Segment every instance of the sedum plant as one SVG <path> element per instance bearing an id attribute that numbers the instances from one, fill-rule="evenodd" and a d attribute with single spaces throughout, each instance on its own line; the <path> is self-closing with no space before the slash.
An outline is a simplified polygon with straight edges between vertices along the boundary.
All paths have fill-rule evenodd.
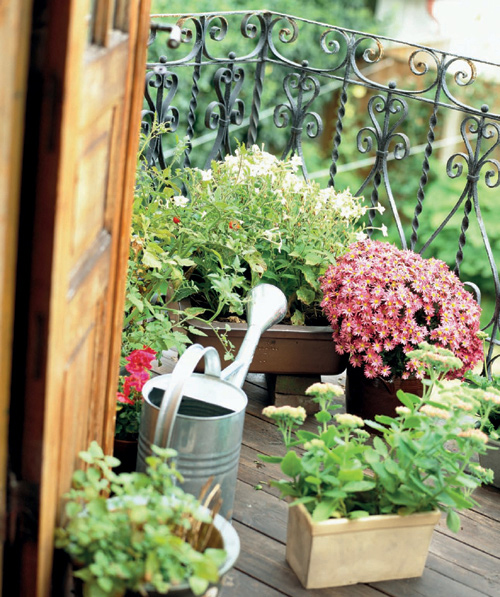
<path id="1" fill-rule="evenodd" d="M 154 455 L 147 459 L 148 467 L 147 473 L 114 473 L 112 468 L 120 463 L 113 456 L 106 456 L 96 442 L 92 442 L 88 450 L 80 453 L 80 457 L 88 466 L 87 470 L 77 470 L 73 476 L 71 489 L 66 495 L 66 523 L 56 530 L 55 547 L 64 549 L 72 559 L 75 569 L 74 576 L 83 581 L 83 597 L 117 597 L 125 595 L 127 590 L 143 595 L 153 590 L 164 595 L 174 586 L 187 581 L 195 596 L 204 593 L 209 585 L 218 581 L 218 570 L 225 558 L 225 550 L 211 547 L 212 518 L 208 510 L 201 507 L 198 499 L 174 485 L 175 480 L 181 480 L 181 476 L 169 459 L 175 455 L 175 451 L 153 446 Z"/>
<path id="2" fill-rule="evenodd" d="M 456 533 L 461 527 L 457 511 L 477 505 L 472 495 L 475 488 L 492 479 L 492 472 L 470 462 L 476 453 L 486 453 L 487 434 L 475 427 L 474 415 L 479 414 L 482 391 L 464 383 L 448 382 L 444 380 L 449 371 L 462 368 L 462 362 L 448 350 L 423 343 L 409 355 L 426 371 L 423 398 L 399 390 L 398 395 L 401 404 L 395 417 L 377 416 L 372 422 L 351 414 L 330 412 L 340 407 L 334 404 L 335 397 L 342 393 L 341 387 L 326 383 L 316 383 L 306 391 L 321 408 L 315 416 L 318 423 L 317 432 L 299 429 L 306 418 L 302 408 L 268 406 L 263 413 L 275 421 L 280 429 L 287 452 L 284 457 L 260 456 L 266 462 L 277 462 L 288 479 L 270 482 L 291 500 L 291 506 L 303 503 L 315 522 L 343 517 L 356 518 L 380 514 L 408 514 L 439 509 L 447 513 L 447 526 Z M 367 428 L 380 433 L 371 440 Z"/>

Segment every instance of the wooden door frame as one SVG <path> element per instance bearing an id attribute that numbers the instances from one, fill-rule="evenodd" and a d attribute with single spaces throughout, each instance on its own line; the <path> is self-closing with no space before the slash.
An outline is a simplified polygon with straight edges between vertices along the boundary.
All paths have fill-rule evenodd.
<path id="1" fill-rule="evenodd" d="M 57 387 L 57 380 L 47 380 L 46 373 L 49 346 L 58 347 L 58 338 L 54 336 L 53 318 L 57 318 L 57 308 L 46 318 L 55 281 L 50 274 L 58 268 L 53 262 L 54 250 L 55 211 L 58 194 L 66 190 L 60 175 L 62 165 L 72 150 L 70 141 L 61 135 L 65 119 L 71 118 L 71 105 L 74 100 L 65 90 L 78 83 L 78 64 L 72 64 L 73 49 L 68 41 L 72 22 L 71 5 L 54 0 L 46 0 L 42 9 L 34 15 L 32 32 L 33 46 L 28 92 L 21 203 L 23 217 L 20 222 L 13 353 L 17 356 L 12 365 L 12 384 L 9 429 L 9 471 L 25 500 L 13 517 L 14 541 L 6 555 L 9 572 L 8 595 L 20 595 L 27 577 L 37 575 L 36 590 L 29 593 L 35 597 L 49 597 L 50 593 L 53 543 L 40 545 L 39 536 L 49 537 L 59 515 L 58 508 L 40 512 L 41 497 L 39 484 L 43 469 L 58 465 L 43 454 L 43 440 L 48 420 L 52 429 L 56 429 L 46 397 L 47 387 Z M 108 397 L 107 404 L 114 406 L 116 374 L 120 351 L 126 270 L 132 201 L 143 87 L 132 89 L 132 81 L 143 81 L 149 21 L 149 0 L 118 0 L 118 6 L 125 11 L 132 6 L 135 12 L 128 32 L 136 60 L 126 74 L 126 89 L 130 90 L 125 111 L 127 158 L 120 173 L 124 180 L 123 195 L 119 201 L 121 206 L 119 255 L 114 279 L 115 291 L 112 319 L 112 339 L 108 348 L 111 356 L 107 375 Z M 114 427 L 114 408 L 109 407 L 104 448 L 111 452 Z M 43 209 L 37 208 L 40 196 L 44 197 Z M 72 172 L 62 171 L 63 176 L 70 177 Z M 29 311 L 32 315 L 28 322 L 26 315 Z"/>
<path id="2" fill-rule="evenodd" d="M 2 299 L 2 315 L 0 319 L 0 562 L 3 562 L 3 548 L 9 528 L 7 517 L 7 496 L 8 436 L 14 317 L 15 291 L 22 158 L 29 47 L 31 27 L 31 0 L 24 2 L 9 2 L 0 9 L 0 38 L 2 42 L 4 67 L 0 92 L 0 156 L 0 295 Z M 3 576 L 3 567 L 0 563 L 0 597 L 2 593 Z"/>

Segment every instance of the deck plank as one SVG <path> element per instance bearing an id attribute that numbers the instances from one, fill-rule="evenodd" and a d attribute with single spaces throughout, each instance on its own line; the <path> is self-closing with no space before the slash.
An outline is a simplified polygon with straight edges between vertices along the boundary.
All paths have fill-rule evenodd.
<path id="1" fill-rule="evenodd" d="M 353 585 L 349 587 L 344 587 L 316 590 L 305 590 L 302 586 L 293 572 L 285 561 L 285 547 L 282 543 L 260 533 L 254 529 L 235 521 L 233 523 L 241 539 L 244 548 L 236 565 L 237 569 L 255 577 L 259 579 L 265 579 L 266 583 L 290 597 L 383 597 L 384 593 L 375 588 L 364 585 Z"/>
<path id="2" fill-rule="evenodd" d="M 252 577 L 236 568 L 234 568 L 224 576 L 221 587 L 217 596 L 218 597 L 283 597 L 284 594 L 261 581 Z"/>

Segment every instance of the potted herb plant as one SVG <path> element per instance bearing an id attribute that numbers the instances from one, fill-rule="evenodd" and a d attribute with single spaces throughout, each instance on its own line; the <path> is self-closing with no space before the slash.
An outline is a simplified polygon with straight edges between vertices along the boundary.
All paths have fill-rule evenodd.
<path id="1" fill-rule="evenodd" d="M 150 378 L 150 372 L 152 368 L 152 362 L 156 356 L 155 351 L 145 346 L 140 349 L 133 350 L 130 354 L 125 357 L 126 364 L 124 368 L 128 375 L 120 375 L 117 394 L 114 448 L 114 456 L 120 460 L 120 472 L 133 472 L 136 466 L 138 439 L 143 401 L 142 390 L 144 385 Z"/>
<path id="2" fill-rule="evenodd" d="M 346 394 L 346 407 L 348 411 L 371 419 L 377 414 L 393 414 L 397 404 L 396 393 L 399 387 L 416 394 L 422 394 L 419 369 L 408 354 L 423 341 L 451 350 L 463 363 L 462 368 L 449 373 L 449 377 L 460 377 L 483 359 L 482 339 L 480 332 L 480 307 L 458 278 L 444 262 L 433 258 L 425 259 L 410 250 L 401 250 L 386 242 L 363 240 L 353 244 L 347 252 L 328 268 L 321 281 L 324 297 L 321 304 L 332 328 L 334 342 L 337 352 L 348 355 Z"/>
<path id="3" fill-rule="evenodd" d="M 148 457 L 148 473 L 115 473 L 111 468 L 119 463 L 116 458 L 104 455 L 97 443 L 93 442 L 87 451 L 79 454 L 88 466 L 87 470 L 77 470 L 73 476 L 72 488 L 66 496 L 66 522 L 56 530 L 55 545 L 69 554 L 74 566 L 74 576 L 85 597 L 119 597 L 125 595 L 139 595 L 154 597 L 165 594 L 183 596 L 204 594 L 210 585 L 218 585 L 222 575 L 232 567 L 239 555 L 239 539 L 233 527 L 215 511 L 203 506 L 198 499 L 173 484 L 181 476 L 169 460 L 176 452 L 155 447 L 153 456 Z"/>
<path id="4" fill-rule="evenodd" d="M 299 429 L 306 415 L 302 408 L 268 406 L 263 412 L 279 425 L 287 451 L 284 457 L 260 457 L 266 462 L 278 462 L 287 479 L 272 482 L 290 502 L 286 550 L 287 560 L 306 589 L 420 576 L 422 574 L 433 529 L 440 517 L 440 511 L 445 512 L 448 527 L 456 533 L 460 528 L 460 520 L 456 511 L 477 505 L 472 496 L 473 490 L 483 482 L 491 479 L 491 472 L 471 462 L 472 456 L 486 452 L 487 435 L 474 426 L 473 414 L 479 411 L 478 392 L 465 383 L 452 387 L 442 382 L 446 375 L 463 367 L 463 363 L 448 350 L 422 343 L 419 349 L 410 352 L 409 357 L 426 371 L 423 396 L 398 391 L 400 403 L 394 418 L 382 415 L 370 422 L 350 413 L 332 414 L 332 402 L 340 388 L 331 384 L 314 384 L 307 391 L 320 406 L 317 433 Z M 367 427 L 380 433 L 371 440 Z"/>
<path id="5" fill-rule="evenodd" d="M 218 162 L 214 161 L 210 170 L 191 168 L 178 171 L 178 185 L 186 190 L 174 192 L 167 182 L 158 184 L 165 173 L 154 172 L 150 182 L 163 190 L 144 193 L 131 245 L 131 259 L 143 278 L 133 296 L 129 292 L 129 307 L 134 301 L 143 305 L 141 294 L 145 288 L 148 295 L 167 295 L 167 279 L 170 305 L 181 305 L 180 312 L 184 318 L 177 325 L 176 330 L 187 329 L 189 337 L 204 345 L 214 342 L 223 356 L 228 348 L 235 354 L 247 329 L 244 318 L 246 296 L 255 285 L 266 282 L 278 286 L 286 295 L 288 303 L 288 325 L 277 326 L 264 334 L 252 364 L 252 371 L 279 373 L 336 373 L 346 365 L 331 345 L 330 331 L 320 306 L 322 297 L 318 279 L 325 270 L 325 265 L 340 256 L 352 241 L 365 236 L 360 220 L 367 210 L 361 198 L 353 197 L 349 191 L 339 192 L 331 188 L 322 189 L 316 182 L 306 182 L 298 172 L 300 160 L 295 157 L 282 161 L 256 146 L 248 149 L 241 145 L 235 153 Z M 300 347 L 296 358 L 291 352 L 301 337 L 321 334 L 321 344 L 306 350 Z M 276 342 L 286 339 L 286 329 L 292 336 L 285 351 L 277 350 Z M 223 337 L 229 329 L 229 344 L 206 339 L 216 333 Z M 271 357 L 284 355 L 277 369 Z"/>

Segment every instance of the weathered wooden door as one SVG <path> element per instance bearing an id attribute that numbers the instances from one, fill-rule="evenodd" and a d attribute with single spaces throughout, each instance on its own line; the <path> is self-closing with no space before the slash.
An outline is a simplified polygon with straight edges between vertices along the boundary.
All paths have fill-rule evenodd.
<path id="1" fill-rule="evenodd" d="M 24 129 L 23 124 L 26 93 L 29 38 L 31 17 L 31 2 L 11 3 L 0 5 L 0 36 L 3 59 L 2 85 L 0 87 L 0 127 L 0 295 L 2 299 L 2 312 L 0 318 L 0 525 L 0 563 L 3 559 L 3 545 L 7 529 L 6 513 L 8 442 L 8 419 L 11 377 L 15 274 L 16 270 L 17 238 L 19 211 L 20 179 Z M 2 570 L 0 566 L 0 597 L 2 594 Z"/>
<path id="2" fill-rule="evenodd" d="M 22 234 L 32 251 L 26 270 L 19 272 L 29 296 L 24 313 L 16 312 L 16 326 L 26 320 L 26 354 L 16 355 L 26 368 L 12 407 L 10 449 L 12 454 L 11 483 L 25 497 L 14 525 L 15 545 L 10 553 L 19 555 L 19 595 L 34 597 L 50 596 L 54 527 L 61 514 L 61 496 L 67 489 L 80 452 L 95 438 L 109 452 L 112 448 L 114 411 L 130 219 L 149 18 L 149 0 L 48 0 L 35 3 L 34 30 L 30 85 L 39 93 L 39 130 L 28 127 L 26 146 L 37 139 L 37 150 L 25 159 L 24 177 L 34 178 L 31 205 L 33 220 L 31 239 Z M 23 188 L 24 206 L 30 181 L 26 179 Z M 33 109 L 33 88 L 27 104 Z"/>

